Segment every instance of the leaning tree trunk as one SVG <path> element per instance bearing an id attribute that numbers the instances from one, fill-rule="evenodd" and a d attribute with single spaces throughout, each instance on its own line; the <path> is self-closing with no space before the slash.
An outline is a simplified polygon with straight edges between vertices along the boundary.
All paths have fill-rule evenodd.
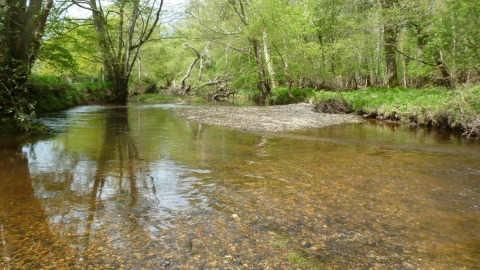
<path id="1" fill-rule="evenodd" d="M 2 67 L 8 69 L 12 74 L 20 72 L 27 76 L 36 59 L 36 55 L 41 45 L 47 19 L 53 4 L 53 0 L 33 0 L 27 1 L 23 0 L 6 0 L 6 7 L 0 6 L 4 9 L 5 13 L 0 24 L 0 43 L 1 51 L 0 55 L 2 63 Z"/>
<path id="2" fill-rule="evenodd" d="M 435 62 L 442 76 L 443 82 L 442 84 L 444 85 L 448 88 L 452 89 L 453 87 L 451 76 L 449 72 L 448 73 L 448 68 L 443 59 L 441 51 L 438 51 L 435 56 Z"/>

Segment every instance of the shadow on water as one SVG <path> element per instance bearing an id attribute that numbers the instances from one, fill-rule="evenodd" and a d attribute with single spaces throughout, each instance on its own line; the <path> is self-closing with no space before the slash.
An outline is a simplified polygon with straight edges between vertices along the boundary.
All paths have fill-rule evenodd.
<path id="1" fill-rule="evenodd" d="M 128 107 L 108 106 L 85 106 L 40 119 L 56 131 L 55 136 L 28 143 L 1 142 L 0 151 L 0 223 L 1 243 L 0 268 L 69 268 L 180 269 L 184 268 L 205 269 L 446 269 L 474 269 L 480 262 L 480 189 L 479 145 L 477 141 L 463 139 L 456 134 L 377 122 L 275 134 L 253 134 L 189 122 L 173 117 L 169 111 L 180 105 L 150 105 L 134 104 Z"/>

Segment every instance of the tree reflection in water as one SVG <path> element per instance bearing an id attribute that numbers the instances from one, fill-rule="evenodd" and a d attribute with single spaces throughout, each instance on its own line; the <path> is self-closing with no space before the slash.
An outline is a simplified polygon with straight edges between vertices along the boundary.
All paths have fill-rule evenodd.
<path id="1" fill-rule="evenodd" d="M 130 121 L 136 118 L 129 116 L 128 107 L 100 107 L 98 111 L 90 109 L 66 118 L 69 124 L 65 134 L 59 134 L 54 140 L 40 141 L 23 147 L 23 155 L 19 145 L 14 153 L 19 156 L 14 160 L 17 177 L 22 174 L 18 190 L 10 193 L 18 197 L 20 189 L 26 194 L 18 198 L 30 207 L 28 216 L 31 212 L 44 223 L 36 222 L 36 232 L 52 245 L 57 246 L 64 245 L 68 251 L 57 256 L 50 255 L 51 259 L 42 266 L 62 266 L 59 260 L 70 267 L 104 266 L 134 268 L 139 265 L 157 267 L 162 264 L 162 259 L 152 255 L 154 250 L 158 248 L 169 223 L 168 219 L 179 210 L 189 206 L 188 194 L 192 189 L 189 181 L 194 180 L 182 175 L 190 171 L 160 156 L 148 156 L 144 159 L 139 155 L 137 134 L 131 131 Z M 15 216 L 23 226 L 31 226 L 20 220 L 23 213 L 13 212 L 8 216 Z M 3 257 L 19 258 L 16 250 Z M 28 267 L 27 263 L 20 260 L 14 262 L 23 267 Z M 13 188 L 2 185 L 2 194 Z M 5 227 L 10 229 L 9 220 L 2 220 Z M 12 159 L 6 155 L 0 159 L 4 162 Z M 37 263 L 42 260 L 37 259 L 30 260 Z M 17 206 L 11 211 L 20 211 Z M 2 203 L 10 198 L 3 197 Z M 41 249 L 37 254 L 45 254 Z M 13 232 L 4 230 L 8 235 Z M 100 147 L 91 147 L 92 143 Z M 9 264 L 0 264 L 6 268 Z M 25 232 L 21 229 L 20 236 Z M 77 143 L 83 140 L 83 145 Z M 2 177 L 5 182 L 8 177 Z"/>
<path id="2" fill-rule="evenodd" d="M 14 204 L 10 210 L 2 209 L 2 214 L 17 218 L 18 228 L 3 231 L 4 239 L 0 268 L 26 268 L 34 266 L 65 268 L 88 268 L 161 269 L 166 265 L 172 268 L 250 269 L 257 267 L 277 269 L 354 269 L 434 269 L 471 268 L 478 264 L 478 185 L 478 145 L 461 139 L 455 140 L 427 130 L 410 130 L 409 126 L 365 125 L 351 125 L 277 135 L 253 134 L 182 121 L 172 117 L 168 111 L 153 106 L 109 107 L 87 106 L 66 114 L 66 126 L 53 138 L 23 146 L 24 159 L 2 155 L 2 167 L 16 166 L 5 161 L 9 159 L 18 162 L 17 174 L 33 180 L 21 182 L 27 189 L 2 187 L 2 193 L 11 191 L 31 194 L 20 198 L 32 202 Z M 21 243 L 36 233 L 36 237 L 47 239 L 39 246 L 51 249 L 34 259 L 29 250 L 13 249 L 13 242 Z M 45 233 L 29 231 L 29 219 L 20 215 L 24 212 L 31 215 L 38 210 L 39 215 L 32 218 Z M 9 194 L 0 203 L 8 206 Z M 2 225 L 14 223 L 1 217 Z M 8 233 L 21 235 L 18 241 Z M 2 171 L 6 179 L 14 179 Z M 17 146 L 13 152 L 22 154 Z"/>

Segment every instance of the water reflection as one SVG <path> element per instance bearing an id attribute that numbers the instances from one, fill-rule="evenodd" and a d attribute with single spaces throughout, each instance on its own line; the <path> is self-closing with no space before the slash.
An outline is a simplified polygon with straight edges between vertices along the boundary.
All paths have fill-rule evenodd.
<path id="1" fill-rule="evenodd" d="M 143 265 L 144 251 L 159 245 L 154 243 L 169 225 L 169 219 L 194 205 L 202 206 L 204 200 L 200 194 L 192 192 L 195 178 L 187 175 L 192 172 L 203 173 L 208 171 L 186 169 L 165 157 L 157 156 L 160 152 L 152 151 L 145 151 L 145 157 L 140 154 L 138 147 L 156 149 L 160 149 L 161 138 L 156 137 L 156 143 L 145 144 L 138 136 L 143 130 L 137 127 L 133 131 L 128 121 L 136 120 L 135 115 L 129 114 L 127 107 L 87 107 L 74 109 L 66 114 L 66 127 L 61 126 L 61 121 L 51 121 L 60 133 L 55 139 L 36 142 L 12 149 L 5 148 L 1 160 L 9 164 L 1 164 L 3 168 L 8 168 L 10 164 L 16 169 L 9 172 L 10 178 L 2 177 L 2 194 L 14 195 L 16 201 L 20 201 L 29 206 L 28 209 L 18 205 L 10 207 L 6 201 L 2 210 L 15 212 L 2 215 L 15 217 L 20 226 L 10 226 L 8 217 L 2 224 L 3 232 L 12 235 L 12 228 L 23 228 L 28 226 L 56 245 L 67 245 L 71 250 L 68 259 L 63 255 L 54 256 L 50 254 L 54 259 L 51 265 L 63 266 L 55 262 L 58 260 L 81 267 L 88 265 L 109 265 L 117 267 L 123 264 L 132 266 Z M 5 254 L 4 260 L 12 260 L 13 265 L 17 264 L 28 268 L 21 256 Z M 31 217 L 31 211 L 41 221 L 22 223 L 20 218 L 26 214 Z M 4 237 L 5 246 L 19 244 Z M 19 188 L 14 190 L 8 185 L 10 181 Z M 148 263 L 158 265 L 159 261 L 153 259 Z M 40 257 L 31 260 L 39 264 Z M 21 236 L 29 240 L 29 234 Z M 11 198 L 3 196 L 4 201 Z M 43 267 L 51 264 L 45 263 Z"/>
<path id="2" fill-rule="evenodd" d="M 0 235 L 1 254 L 0 266 L 5 269 L 40 268 L 46 264 L 52 263 L 52 257 L 59 258 L 64 257 L 64 246 L 58 245 L 52 241 L 54 233 L 52 231 L 48 220 L 49 213 L 46 213 L 41 200 L 37 198 L 35 189 L 29 172 L 28 161 L 27 157 L 20 151 L 21 147 L 15 140 L 5 139 L 0 144 Z"/>
<path id="3" fill-rule="evenodd" d="M 260 268 L 287 269 L 430 269 L 475 268 L 479 263 L 480 189 L 479 144 L 449 133 L 374 122 L 363 125 L 349 125 L 280 134 L 253 134 L 179 120 L 168 113 L 177 105 L 134 105 L 126 107 L 85 106 L 43 120 L 57 131 L 54 137 L 26 143 L 2 141 L 0 148 L 0 223 L 1 243 L 0 268 L 69 268 L 180 269 L 253 269 Z"/>

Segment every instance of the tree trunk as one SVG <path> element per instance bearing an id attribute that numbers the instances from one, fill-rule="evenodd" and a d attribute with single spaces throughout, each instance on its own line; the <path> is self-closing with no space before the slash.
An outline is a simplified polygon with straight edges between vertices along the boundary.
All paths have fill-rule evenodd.
<path id="1" fill-rule="evenodd" d="M 393 88 L 398 86 L 399 84 L 397 72 L 396 52 L 394 47 L 396 43 L 396 27 L 392 23 L 388 21 L 388 18 L 384 18 L 385 21 L 383 27 L 384 50 L 385 52 L 386 74 L 386 83 L 388 88 Z M 381 0 L 382 9 L 387 10 L 391 7 L 394 0 Z"/>
<path id="2" fill-rule="evenodd" d="M 138 0 L 130 2 L 128 8 L 125 8 L 125 3 L 121 1 L 113 4 L 118 10 L 118 27 L 114 28 L 108 24 L 107 17 L 108 13 L 102 9 L 102 0 L 89 0 L 88 2 L 92 15 L 94 25 L 97 35 L 107 82 L 112 82 L 111 90 L 115 95 L 114 101 L 122 103 L 127 101 L 129 95 L 128 88 L 128 81 L 134 65 L 136 61 L 141 47 L 150 37 L 154 30 L 158 25 L 163 4 L 163 0 L 158 1 L 159 7 L 156 9 L 149 9 L 148 14 L 141 12 L 140 5 L 145 5 L 149 4 L 156 5 L 156 1 L 148 3 L 144 2 L 140 3 Z M 117 37 L 116 41 L 112 37 Z M 143 24 L 139 23 L 140 19 Z"/>
<path id="3" fill-rule="evenodd" d="M 438 51 L 435 57 L 435 62 L 442 76 L 443 81 L 443 85 L 447 87 L 448 88 L 453 88 L 453 86 L 450 73 L 448 72 L 448 68 L 444 61 L 443 62 L 441 51 Z"/>
<path id="4" fill-rule="evenodd" d="M 262 103 L 266 103 L 267 100 L 270 95 L 270 90 L 271 90 L 267 79 L 266 79 L 264 67 L 262 58 L 262 54 L 260 46 L 258 39 L 251 39 L 252 45 L 254 50 L 254 54 L 257 64 L 257 72 L 259 81 L 258 86 L 258 87 L 262 94 Z"/>
<path id="5" fill-rule="evenodd" d="M 194 66 L 202 56 L 196 49 L 192 47 L 187 44 L 183 44 L 194 51 L 196 55 L 196 57 L 192 62 L 189 67 L 186 74 L 181 81 L 181 90 L 184 96 L 185 95 L 190 91 L 191 88 L 189 84 L 187 87 L 186 83 L 186 80 L 190 77 Z"/>
<path id="6" fill-rule="evenodd" d="M 284 76 L 286 77 L 287 81 L 287 91 L 289 96 L 295 103 L 299 103 L 299 102 L 294 96 L 291 90 L 293 83 L 293 81 L 291 77 L 288 73 L 286 69 L 284 71 Z"/>
<path id="7" fill-rule="evenodd" d="M 40 47 L 45 28 L 46 22 L 51 8 L 53 4 L 53 0 L 32 0 L 28 1 L 14 0 L 7 0 L 6 15 L 1 22 L 2 26 L 0 30 L 0 43 L 2 52 L 1 54 L 3 67 L 7 67 L 16 72 L 22 72 L 27 76 L 36 59 L 36 55 Z"/>
<path id="8" fill-rule="evenodd" d="M 262 37 L 263 41 L 264 52 L 267 68 L 268 71 L 271 84 L 272 89 L 273 88 L 277 87 L 277 83 L 275 79 L 275 74 L 273 66 L 273 64 L 269 51 L 268 46 L 267 33 L 264 29 Z"/>
<path id="9" fill-rule="evenodd" d="M 384 25 L 384 45 L 386 65 L 386 82 L 388 88 L 393 88 L 399 86 L 397 71 L 397 67 L 395 51 L 394 46 L 395 46 L 396 38 L 395 39 L 396 32 L 394 28 L 388 25 Z"/>
<path id="10" fill-rule="evenodd" d="M 27 131 L 30 125 L 30 120 L 34 113 L 33 109 L 34 107 L 27 96 L 27 92 L 24 86 L 27 81 L 41 45 L 47 19 L 53 4 L 53 0 L 7 0 L 2 2 L 0 21 L 0 117 L 6 116 L 14 122 L 22 129 Z"/>

